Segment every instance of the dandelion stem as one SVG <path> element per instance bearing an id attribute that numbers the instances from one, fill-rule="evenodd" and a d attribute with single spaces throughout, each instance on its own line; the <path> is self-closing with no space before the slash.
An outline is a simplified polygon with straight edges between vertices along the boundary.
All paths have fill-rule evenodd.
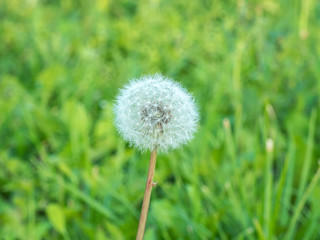
<path id="1" fill-rule="evenodd" d="M 145 228 L 147 217 L 149 206 L 151 194 L 152 187 L 156 185 L 153 184 L 153 178 L 155 169 L 157 152 L 155 150 L 151 152 L 150 162 L 149 164 L 148 175 L 147 179 L 145 192 L 144 196 L 143 201 L 141 212 L 138 229 L 137 233 L 136 240 L 142 240 L 144 235 Z"/>

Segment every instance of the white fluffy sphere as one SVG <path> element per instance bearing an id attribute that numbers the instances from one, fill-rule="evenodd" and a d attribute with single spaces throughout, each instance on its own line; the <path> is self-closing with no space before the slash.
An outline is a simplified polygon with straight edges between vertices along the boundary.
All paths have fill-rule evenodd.
<path id="1" fill-rule="evenodd" d="M 199 115 L 192 96 L 183 88 L 177 83 L 159 74 L 144 76 L 139 79 L 133 80 L 121 90 L 118 96 L 114 107 L 116 128 L 126 141 L 142 150 L 156 150 L 165 152 L 167 150 L 176 148 L 186 143 L 192 138 L 197 126 Z"/>

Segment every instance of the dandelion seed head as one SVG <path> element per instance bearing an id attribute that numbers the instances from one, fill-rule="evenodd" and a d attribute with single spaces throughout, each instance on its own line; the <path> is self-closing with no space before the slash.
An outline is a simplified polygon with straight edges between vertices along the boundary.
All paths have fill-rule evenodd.
<path id="1" fill-rule="evenodd" d="M 114 107 L 115 117 L 115 123 L 119 132 L 127 142 L 143 151 L 148 150 L 152 151 L 156 149 L 163 152 L 168 150 L 177 148 L 192 139 L 197 127 L 199 116 L 198 111 L 193 98 L 188 92 L 177 83 L 159 74 L 144 76 L 133 80 L 121 90 L 117 97 Z"/>

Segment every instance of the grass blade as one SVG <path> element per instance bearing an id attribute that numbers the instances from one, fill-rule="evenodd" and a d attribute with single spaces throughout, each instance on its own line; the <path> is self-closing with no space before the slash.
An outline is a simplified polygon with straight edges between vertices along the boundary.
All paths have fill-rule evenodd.
<path id="1" fill-rule="evenodd" d="M 300 200 L 305 189 L 311 164 L 312 154 L 313 149 L 314 145 L 315 126 L 316 122 L 316 111 L 315 108 L 312 112 L 309 124 L 309 130 L 307 143 L 307 147 L 305 159 L 302 171 L 302 174 L 300 179 L 300 183 L 298 191 L 298 198 L 296 199 Z"/>
<path id="2" fill-rule="evenodd" d="M 318 181 L 320 177 L 320 166 L 317 171 L 309 185 L 298 204 L 294 212 L 293 217 L 292 217 L 289 225 L 289 229 L 287 233 L 285 239 L 287 240 L 292 240 L 296 229 L 295 228 L 301 213 L 305 204 Z"/>

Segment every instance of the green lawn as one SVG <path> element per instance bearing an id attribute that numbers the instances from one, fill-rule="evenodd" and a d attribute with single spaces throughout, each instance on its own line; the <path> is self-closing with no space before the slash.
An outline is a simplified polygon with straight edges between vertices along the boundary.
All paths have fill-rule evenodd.
<path id="1" fill-rule="evenodd" d="M 158 183 L 152 194 L 145 236 L 145 240 L 250 239 L 320 239 L 320 172 L 319 168 L 320 150 L 320 2 L 315 0 L 240 0 L 236 1 L 182 0 L 158 0 L 140 1 L 118 0 L 97 1 L 1 0 L 0 5 L 0 239 L 7 240 L 85 240 L 112 240 L 135 239 L 147 174 L 150 152 L 142 153 L 132 148 L 120 138 L 113 123 L 112 105 L 119 89 L 131 79 L 146 74 L 159 72 L 178 81 L 195 96 L 201 115 L 199 130 L 190 144 L 178 150 L 158 156 L 155 179 Z"/>

